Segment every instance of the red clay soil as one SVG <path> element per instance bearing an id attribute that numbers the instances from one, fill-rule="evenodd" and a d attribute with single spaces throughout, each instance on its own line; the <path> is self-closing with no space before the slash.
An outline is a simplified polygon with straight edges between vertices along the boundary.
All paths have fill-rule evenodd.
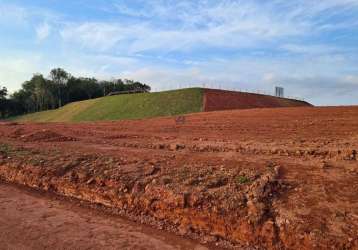
<path id="1" fill-rule="evenodd" d="M 176 118 L 163 118 L 144 120 L 70 124 L 55 123 L 35 124 L 3 123 L 0 127 L 0 175 L 4 180 L 106 206 L 135 221 L 223 247 L 230 247 L 230 243 L 240 247 L 274 249 L 358 249 L 358 165 L 357 161 L 358 137 L 358 107 L 317 108 L 305 107 L 300 108 L 256 109 L 214 112 L 187 115 L 183 123 L 177 125 Z"/>
<path id="2" fill-rule="evenodd" d="M 37 192 L 13 185 L 0 183 L 0 240 L 1 244 L 0 249 L 8 250 L 13 249 L 19 250 L 34 249 L 40 249 L 62 250 L 66 249 L 111 250 L 115 249 L 126 250 L 131 250 L 138 249 L 145 250 L 149 249 L 154 250 L 208 250 L 209 248 L 202 246 L 195 242 L 168 233 L 128 221 L 100 210 L 85 206 L 77 201 L 65 199 L 61 197 L 47 194 L 42 192 Z"/>
<path id="3" fill-rule="evenodd" d="M 297 100 L 284 98 L 280 98 L 261 94 L 256 94 L 243 92 L 208 89 L 204 89 L 203 111 L 211 111 L 228 110 L 239 109 L 262 108 L 292 107 L 307 107 L 312 105 L 304 101 Z"/>

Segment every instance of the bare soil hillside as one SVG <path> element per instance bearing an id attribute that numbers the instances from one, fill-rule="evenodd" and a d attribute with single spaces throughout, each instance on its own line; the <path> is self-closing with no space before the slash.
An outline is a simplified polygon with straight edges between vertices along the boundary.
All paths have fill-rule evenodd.
<path id="1" fill-rule="evenodd" d="M 230 91 L 210 89 L 204 89 L 203 104 L 204 108 L 202 109 L 205 111 L 211 111 L 228 110 L 239 109 L 262 108 L 267 108 L 290 107 L 308 107 L 312 105 L 304 101 L 297 100 L 284 98 L 280 98 L 272 96 L 260 94 L 256 94 L 243 92 Z"/>

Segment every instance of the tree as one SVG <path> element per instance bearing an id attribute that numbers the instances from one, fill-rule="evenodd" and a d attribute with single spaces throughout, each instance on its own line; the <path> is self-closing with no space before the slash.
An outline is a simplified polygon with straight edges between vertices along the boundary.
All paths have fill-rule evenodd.
<path id="1" fill-rule="evenodd" d="M 5 87 L 1 87 L 0 85 L 0 119 L 5 117 L 7 109 L 8 109 L 7 101 L 6 99 L 7 93 L 7 89 Z"/>
<path id="2" fill-rule="evenodd" d="M 35 74 L 31 80 L 29 81 L 33 83 L 34 89 L 32 95 L 33 99 L 36 104 L 36 111 L 41 111 L 50 109 L 55 107 L 55 99 L 52 92 L 53 92 L 52 82 L 44 78 L 42 74 Z"/>
<path id="3" fill-rule="evenodd" d="M 7 99 L 7 89 L 3 87 L 0 87 L 0 118 L 27 113 L 47 110 L 57 108 L 71 102 L 95 98 L 105 96 L 112 92 L 133 90 L 142 92 L 146 92 L 150 91 L 150 86 L 130 80 L 114 79 L 110 81 L 99 81 L 94 78 L 77 77 L 72 76 L 64 70 L 60 68 L 52 69 L 47 79 L 41 74 L 34 74 L 32 78 L 22 84 L 22 88 L 14 93 Z"/>
<path id="4" fill-rule="evenodd" d="M 99 85 L 98 84 L 97 80 L 93 78 L 81 78 L 82 83 L 84 87 L 84 90 L 87 96 L 87 99 L 92 99 L 92 98 L 101 96 L 101 89 Z"/>
<path id="5" fill-rule="evenodd" d="M 7 95 L 7 88 L 5 87 L 1 87 L 0 85 L 0 99 L 5 99 Z"/>
<path id="6" fill-rule="evenodd" d="M 68 80 L 67 85 L 67 91 L 69 96 L 69 100 L 67 101 L 72 102 L 79 101 L 87 99 L 87 95 L 86 95 L 83 83 L 81 79 L 80 78 L 72 77 Z"/>
<path id="7" fill-rule="evenodd" d="M 66 86 L 67 82 L 70 77 L 70 76 L 66 71 L 61 68 L 57 68 L 50 71 L 50 78 L 55 85 L 57 89 L 58 107 L 62 107 L 63 101 L 63 93 Z"/>
<path id="8" fill-rule="evenodd" d="M 31 106 L 28 105 L 28 103 L 30 99 L 30 93 L 23 89 L 20 90 L 15 92 L 10 96 L 10 99 L 13 103 L 13 108 L 11 114 L 12 115 L 18 115 L 30 112 L 32 112 L 31 109 L 32 109 Z"/>

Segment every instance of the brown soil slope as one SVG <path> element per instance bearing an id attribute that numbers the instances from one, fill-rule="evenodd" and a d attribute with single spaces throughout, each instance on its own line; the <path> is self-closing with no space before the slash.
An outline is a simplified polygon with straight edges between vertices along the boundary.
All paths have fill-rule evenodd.
<path id="1" fill-rule="evenodd" d="M 230 91 L 210 89 L 204 89 L 203 108 L 204 111 L 213 111 L 226 110 L 239 109 L 262 108 L 292 107 L 313 106 L 306 102 L 292 99 L 282 98 L 260 94 L 256 94 L 243 92 Z"/>
<path id="2" fill-rule="evenodd" d="M 0 125 L 0 176 L 5 180 L 107 206 L 134 220 L 191 237 L 198 237 L 204 242 L 213 242 L 220 245 L 220 240 L 225 239 L 239 246 L 247 245 L 267 249 L 358 249 L 358 171 L 357 155 L 358 143 L 358 107 L 341 107 L 337 108 L 293 108 L 240 110 L 204 113 L 189 115 L 184 119 L 166 118 L 130 121 L 72 124 L 29 124 L 7 123 Z"/>

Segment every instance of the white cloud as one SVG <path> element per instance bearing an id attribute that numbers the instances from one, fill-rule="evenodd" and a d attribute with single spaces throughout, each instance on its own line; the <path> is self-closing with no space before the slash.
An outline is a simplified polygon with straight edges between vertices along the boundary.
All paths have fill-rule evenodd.
<path id="1" fill-rule="evenodd" d="M 2 58 L 0 61 L 0 83 L 8 87 L 9 91 L 12 92 L 19 89 L 21 85 L 24 81 L 29 80 L 32 75 L 37 72 L 41 71 L 44 66 L 42 62 L 42 56 L 35 54 L 26 54 L 24 53 L 20 55 L 4 55 L 4 53 L 0 53 L 2 54 Z"/>
<path id="2" fill-rule="evenodd" d="M 13 5 L 9 5 L 1 4 L 0 2 L 0 23 L 2 22 L 6 23 L 10 23 L 13 25 L 23 24 L 28 17 L 28 13 L 27 13 L 26 9 L 23 8 L 19 6 Z"/>
<path id="3" fill-rule="evenodd" d="M 120 14 L 134 17 L 150 17 L 150 13 L 147 11 L 143 10 L 133 9 L 122 3 L 114 3 L 114 5 L 116 12 L 119 12 Z M 112 12 L 114 11 L 112 10 L 111 10 Z"/>
<path id="4" fill-rule="evenodd" d="M 344 77 L 344 82 L 351 84 L 357 87 L 358 87 L 358 75 L 348 75 Z"/>
<path id="5" fill-rule="evenodd" d="M 285 44 L 281 46 L 281 49 L 285 50 L 285 51 L 298 54 L 312 55 L 327 54 L 325 55 L 330 54 L 338 53 L 346 50 L 344 49 L 346 48 L 342 48 L 320 44 L 316 45 L 306 44 Z"/>
<path id="6" fill-rule="evenodd" d="M 107 23 L 95 23 L 84 23 L 79 25 L 75 24 L 69 24 L 60 32 L 61 36 L 66 42 L 79 44 L 84 47 L 89 48 L 96 50 L 101 51 L 107 50 L 114 47 L 118 42 L 126 38 L 127 29 L 118 25 Z"/>
<path id="7" fill-rule="evenodd" d="M 37 27 L 36 28 L 36 35 L 39 41 L 40 39 L 40 41 L 46 39 L 50 34 L 51 28 L 48 23 L 44 23 L 42 24 Z"/>
<path id="8" fill-rule="evenodd" d="M 117 21 L 107 22 L 97 22 L 75 23 L 66 26 L 60 33 L 66 42 L 74 42 L 82 47 L 100 51 L 115 49 L 118 53 L 135 53 L 153 51 L 164 53 L 175 51 L 188 51 L 200 48 L 230 48 L 234 49 L 241 48 L 251 48 L 264 45 L 270 42 L 276 42 L 281 39 L 300 38 L 309 36 L 328 28 L 326 19 L 339 11 L 347 11 L 358 6 L 357 1 L 353 0 L 330 0 L 313 3 L 307 0 L 287 1 L 278 0 L 266 2 L 256 1 L 218 1 L 214 3 L 209 1 L 147 1 L 135 9 L 121 2 L 114 5 L 119 14 L 132 16 L 135 20 L 127 23 Z M 319 44 L 310 48 L 299 45 L 288 44 L 285 49 L 294 52 L 308 52 L 325 49 Z M 333 27 L 342 27 L 342 23 L 338 22 L 334 24 L 328 23 Z M 325 19 L 321 18 L 322 12 Z"/>
<path id="9" fill-rule="evenodd" d="M 36 23 L 40 21 L 48 21 L 59 22 L 60 18 L 59 14 L 53 11 L 46 8 L 32 7 L 24 7 L 20 5 L 3 3 L 0 0 L 0 23 L 6 24 L 7 27 L 19 25 L 26 26 L 31 26 Z"/>

